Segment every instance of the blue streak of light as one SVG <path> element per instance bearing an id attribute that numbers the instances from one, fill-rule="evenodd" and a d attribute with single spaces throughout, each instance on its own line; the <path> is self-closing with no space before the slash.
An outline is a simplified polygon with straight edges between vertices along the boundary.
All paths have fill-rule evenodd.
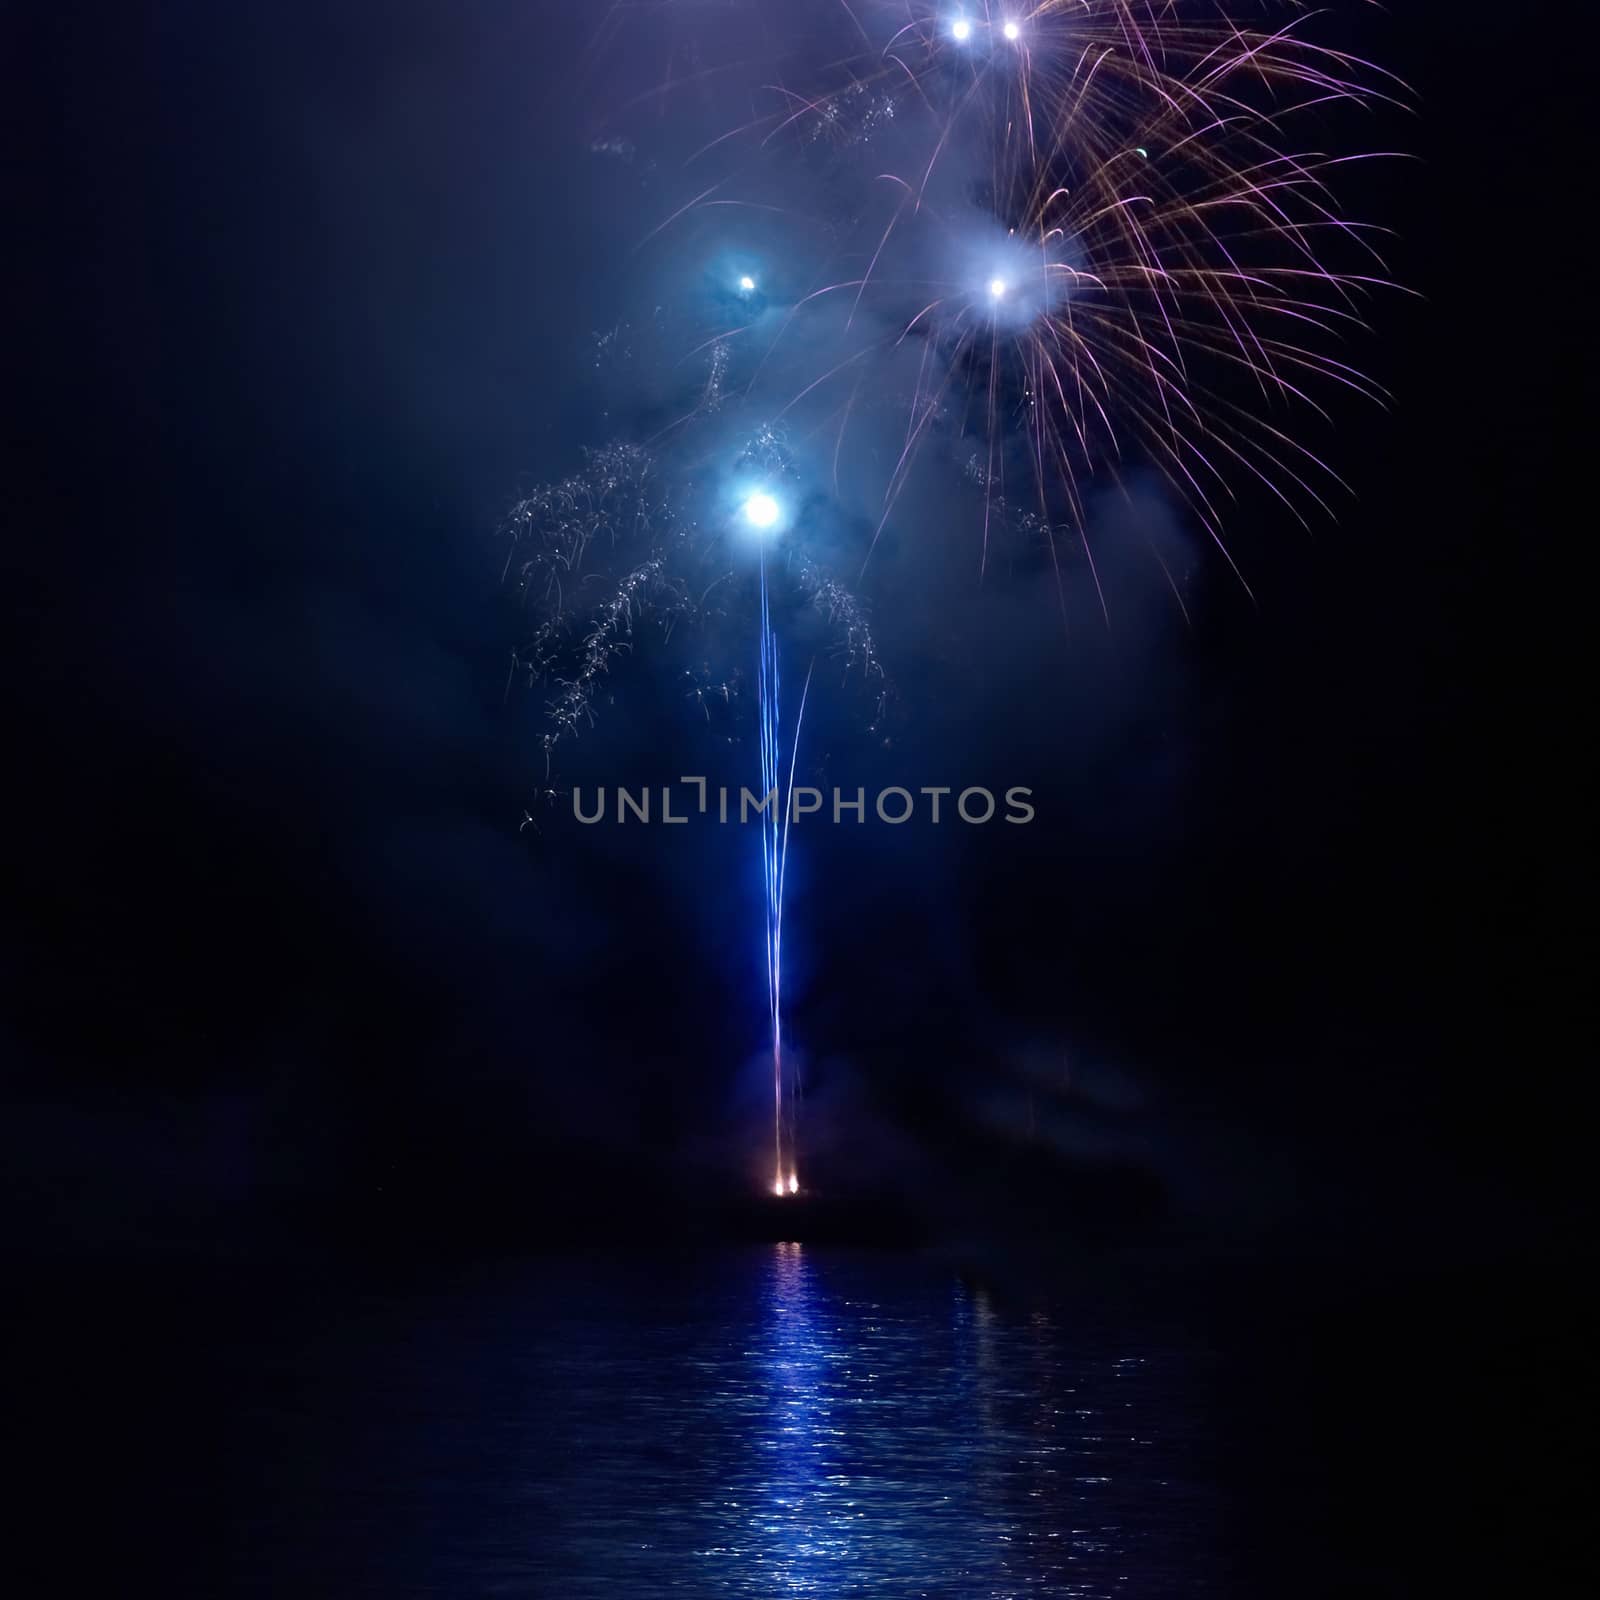
<path id="1" fill-rule="evenodd" d="M 779 650 L 771 619 L 765 553 L 763 549 L 760 568 L 760 654 L 759 671 L 762 852 L 766 915 L 766 947 L 774 1096 L 774 1194 L 793 1192 L 797 1179 L 794 1127 L 790 1126 L 788 1174 L 784 1162 L 784 1086 L 781 1007 L 783 902 L 789 825 L 792 815 L 792 796 L 799 741 L 811 675 L 808 670 L 795 723 L 787 787 L 780 792 L 779 783 L 782 737 Z"/>

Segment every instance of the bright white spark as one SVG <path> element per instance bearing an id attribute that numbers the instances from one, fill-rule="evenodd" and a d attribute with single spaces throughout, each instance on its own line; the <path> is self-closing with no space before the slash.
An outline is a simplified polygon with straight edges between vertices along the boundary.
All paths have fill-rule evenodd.
<path id="1" fill-rule="evenodd" d="M 1020 37 L 1020 27 L 1017 22 L 1008 20 L 1004 23 L 1003 30 L 1004 37 L 1009 41 L 1016 42 Z"/>
<path id="2" fill-rule="evenodd" d="M 781 516 L 781 509 L 776 499 L 762 490 L 751 495 L 744 501 L 743 512 L 746 519 L 754 528 L 766 530 L 775 526 Z"/>
<path id="3" fill-rule="evenodd" d="M 963 17 L 959 17 L 952 23 L 951 30 L 952 37 L 958 42 L 963 43 L 970 38 L 972 30 L 971 23 Z"/>

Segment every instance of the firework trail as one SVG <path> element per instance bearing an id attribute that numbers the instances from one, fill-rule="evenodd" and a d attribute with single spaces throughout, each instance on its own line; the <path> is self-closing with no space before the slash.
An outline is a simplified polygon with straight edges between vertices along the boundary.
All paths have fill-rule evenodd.
<path id="1" fill-rule="evenodd" d="M 766 908 L 766 954 L 773 1076 L 774 1116 L 774 1195 L 781 1196 L 798 1192 L 797 1126 L 793 1111 L 786 1119 L 782 1019 L 782 938 L 785 877 L 795 769 L 811 676 L 808 669 L 798 709 L 789 754 L 787 782 L 780 782 L 783 750 L 779 647 L 771 620 L 765 551 L 761 555 L 760 596 L 759 683 L 761 795 L 768 804 L 761 814 L 763 874 Z M 789 1162 L 784 1160 L 786 1120 L 788 1125 Z"/>
<path id="2" fill-rule="evenodd" d="M 778 435 L 764 427 L 746 439 L 733 468 L 734 479 L 751 488 L 734 515 L 715 511 L 716 489 L 684 473 L 666 474 L 650 451 L 618 443 L 588 453 L 581 471 L 517 499 L 501 524 L 507 547 L 503 578 L 525 628 L 511 655 L 507 684 L 547 690 L 542 746 L 547 781 L 560 748 L 596 722 L 601 690 L 635 647 L 690 632 L 707 653 L 689 673 L 689 696 L 709 721 L 713 701 L 735 712 L 750 680 L 738 666 L 715 656 L 723 636 L 739 627 L 747 593 L 753 603 L 758 644 L 753 709 L 758 752 L 767 1008 L 773 1080 L 773 1193 L 798 1194 L 797 1074 L 786 1059 L 783 1020 L 783 942 L 786 871 L 800 739 L 817 659 L 813 656 L 802 685 L 792 729 L 785 735 L 779 637 L 772 606 L 774 581 L 785 578 L 811 640 L 839 670 L 840 682 L 865 686 L 872 696 L 872 729 L 883 724 L 892 694 L 863 604 L 808 551 L 776 545 L 790 518 L 781 497 L 795 482 L 794 466 Z M 747 541 L 757 540 L 753 583 L 749 582 Z"/>

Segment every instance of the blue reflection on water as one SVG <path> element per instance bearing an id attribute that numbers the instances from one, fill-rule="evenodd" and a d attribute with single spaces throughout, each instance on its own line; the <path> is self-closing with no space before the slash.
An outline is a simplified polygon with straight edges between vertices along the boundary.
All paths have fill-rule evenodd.
<path id="1" fill-rule="evenodd" d="M 418 1303 L 383 1302 L 289 1356 L 297 1407 L 274 1412 L 252 1465 L 274 1480 L 273 1521 L 263 1525 L 258 1505 L 240 1567 L 244 1592 L 530 1596 L 866 1596 L 964 1600 L 1224 1593 L 1218 1574 L 1217 1510 L 1202 1442 L 1216 1431 L 1207 1414 L 1205 1361 L 1176 1330 L 1098 1323 L 1091 1304 L 1012 1311 L 916 1258 L 860 1256 L 790 1244 L 672 1264 L 541 1265 Z"/>
<path id="2" fill-rule="evenodd" d="M 1099 1595 L 1119 1592 L 1139 1568 L 1197 1556 L 1204 1532 L 1189 1521 L 1203 1492 L 1156 1473 L 1140 1488 L 1137 1474 L 1163 1460 L 1143 1354 L 1109 1354 L 1087 1339 L 1076 1346 L 1046 1310 L 1004 1321 L 984 1292 L 946 1280 L 936 1296 L 919 1283 L 909 1300 L 891 1270 L 874 1286 L 870 1264 L 829 1261 L 794 1243 L 774 1247 L 764 1270 L 764 1319 L 751 1352 L 761 1365 L 764 1405 L 751 1457 L 728 1466 L 743 1527 L 710 1554 L 735 1558 L 718 1579 L 740 1593 L 759 1574 L 773 1594 Z M 1206 1573 L 1192 1566 L 1166 1575 L 1190 1594 L 1206 1587 Z M 740 1391 L 736 1374 L 712 1403 L 725 1404 Z"/>
<path id="3" fill-rule="evenodd" d="M 776 1245 L 767 1286 L 764 1364 L 767 1373 L 769 1420 L 759 1446 L 773 1456 L 767 1510 L 756 1526 L 762 1561 L 770 1563 L 781 1586 L 798 1594 L 822 1589 L 830 1559 L 848 1554 L 848 1518 L 830 1504 L 820 1455 L 834 1429 L 826 1365 L 835 1353 L 829 1348 L 815 1299 L 815 1284 L 799 1243 Z"/>

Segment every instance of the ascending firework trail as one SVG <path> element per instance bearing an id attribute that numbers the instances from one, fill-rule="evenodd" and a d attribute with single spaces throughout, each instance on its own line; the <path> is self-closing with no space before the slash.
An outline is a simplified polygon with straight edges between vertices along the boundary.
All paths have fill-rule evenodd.
<path id="1" fill-rule="evenodd" d="M 774 1095 L 774 1195 L 796 1194 L 799 1188 L 795 1120 L 790 1117 L 787 1171 L 784 1156 L 784 1076 L 781 999 L 783 896 L 793 781 L 811 673 L 808 669 L 795 722 L 789 757 L 788 783 L 780 791 L 779 776 L 782 748 L 782 731 L 779 652 L 770 616 L 765 549 L 760 558 L 760 657 L 759 668 L 762 849 L 766 918 L 766 949 Z"/>

